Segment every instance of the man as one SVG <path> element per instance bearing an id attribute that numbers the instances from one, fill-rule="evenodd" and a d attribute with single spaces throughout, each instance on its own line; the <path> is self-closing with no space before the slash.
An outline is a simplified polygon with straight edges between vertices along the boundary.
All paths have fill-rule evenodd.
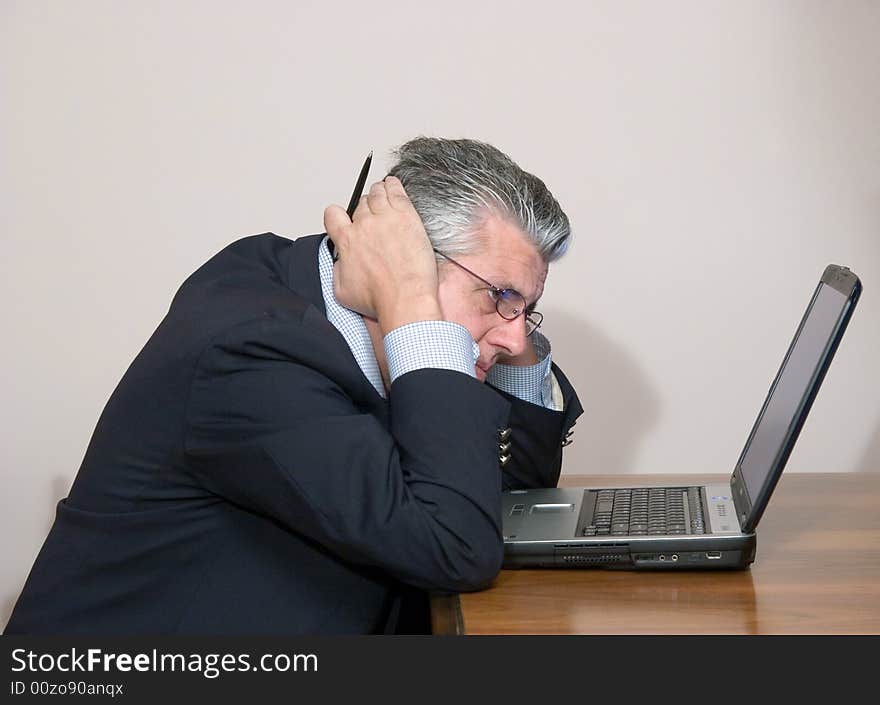
<path id="1" fill-rule="evenodd" d="M 68 498 L 59 503 L 57 517 L 7 626 L 7 633 L 140 633 L 227 634 L 366 633 L 399 630 L 414 596 L 429 590 L 473 590 L 488 586 L 502 563 L 500 491 L 504 488 L 556 485 L 570 428 L 582 410 L 572 387 L 549 357 L 549 343 L 535 330 L 541 318 L 533 309 L 542 293 L 549 262 L 565 253 L 570 236 L 567 218 L 541 181 L 524 172 L 497 149 L 475 141 L 418 138 L 400 148 L 396 166 L 361 199 L 352 221 L 338 205 L 325 209 L 325 234 L 288 240 L 268 233 L 236 241 L 202 266 L 181 286 L 166 317 L 124 376 L 104 410 Z"/>

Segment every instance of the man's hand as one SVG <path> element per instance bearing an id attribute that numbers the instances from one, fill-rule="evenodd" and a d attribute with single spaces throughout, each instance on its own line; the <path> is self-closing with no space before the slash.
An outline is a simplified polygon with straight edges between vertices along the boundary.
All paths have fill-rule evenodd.
<path id="1" fill-rule="evenodd" d="M 334 204 L 324 210 L 324 225 L 340 256 L 334 267 L 334 294 L 342 305 L 367 317 L 377 319 L 383 335 L 400 326 L 420 320 L 443 320 L 438 298 L 438 278 L 436 262 L 432 247 L 420 218 L 409 199 L 399 179 L 388 175 L 384 182 L 373 183 L 367 196 L 362 197 L 351 221 L 344 209 Z"/>

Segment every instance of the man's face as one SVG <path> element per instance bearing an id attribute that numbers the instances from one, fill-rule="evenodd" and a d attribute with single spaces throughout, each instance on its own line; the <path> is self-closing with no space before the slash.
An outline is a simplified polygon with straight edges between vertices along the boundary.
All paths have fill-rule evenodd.
<path id="1" fill-rule="evenodd" d="M 477 379 L 482 382 L 491 366 L 523 354 L 529 344 L 526 336 L 525 319 L 522 315 L 513 320 L 506 320 L 498 314 L 486 284 L 454 264 L 441 261 L 438 296 L 444 319 L 458 323 L 467 328 L 481 349 L 476 368 Z M 500 289 L 515 289 L 525 297 L 527 307 L 533 306 L 542 295 L 548 268 L 536 249 L 517 227 L 495 216 L 491 216 L 479 231 L 484 244 L 479 254 L 456 256 L 455 260 Z"/>

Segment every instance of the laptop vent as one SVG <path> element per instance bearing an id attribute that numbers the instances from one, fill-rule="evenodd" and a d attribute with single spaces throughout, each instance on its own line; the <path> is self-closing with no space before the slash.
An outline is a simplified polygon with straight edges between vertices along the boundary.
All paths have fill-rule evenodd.
<path id="1" fill-rule="evenodd" d="M 556 563 L 564 565 L 597 565 L 617 563 L 631 563 L 631 558 L 628 552 L 603 552 L 581 551 L 563 551 L 557 550 L 555 554 Z"/>

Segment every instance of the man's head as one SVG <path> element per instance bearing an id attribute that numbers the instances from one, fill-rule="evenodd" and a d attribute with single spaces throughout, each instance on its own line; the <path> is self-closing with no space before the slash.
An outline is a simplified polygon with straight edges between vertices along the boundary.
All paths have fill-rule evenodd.
<path id="1" fill-rule="evenodd" d="M 567 250 L 571 234 L 567 216 L 541 180 L 517 166 L 507 155 L 491 145 L 473 140 L 418 137 L 402 145 L 394 152 L 397 162 L 388 173 L 400 179 L 423 223 L 429 238 L 436 249 L 450 256 L 473 254 L 481 249 L 482 240 L 480 231 L 484 218 L 494 215 L 515 225 L 545 262 L 549 263 L 561 257 Z"/>
<path id="2" fill-rule="evenodd" d="M 477 375 L 485 380 L 485 371 L 499 359 L 514 359 L 527 350 L 525 315 L 509 321 L 498 314 L 484 279 L 500 289 L 514 289 L 523 295 L 530 311 L 542 293 L 549 263 L 561 257 L 567 251 L 571 234 L 568 218 L 541 180 L 519 168 L 509 157 L 490 145 L 472 140 L 454 140 L 420 137 L 406 143 L 396 151 L 397 162 L 388 173 L 400 179 L 438 255 L 440 283 L 439 296 L 445 319 L 464 324 L 481 347 Z M 451 258 L 473 272 L 469 273 L 443 256 Z"/>

